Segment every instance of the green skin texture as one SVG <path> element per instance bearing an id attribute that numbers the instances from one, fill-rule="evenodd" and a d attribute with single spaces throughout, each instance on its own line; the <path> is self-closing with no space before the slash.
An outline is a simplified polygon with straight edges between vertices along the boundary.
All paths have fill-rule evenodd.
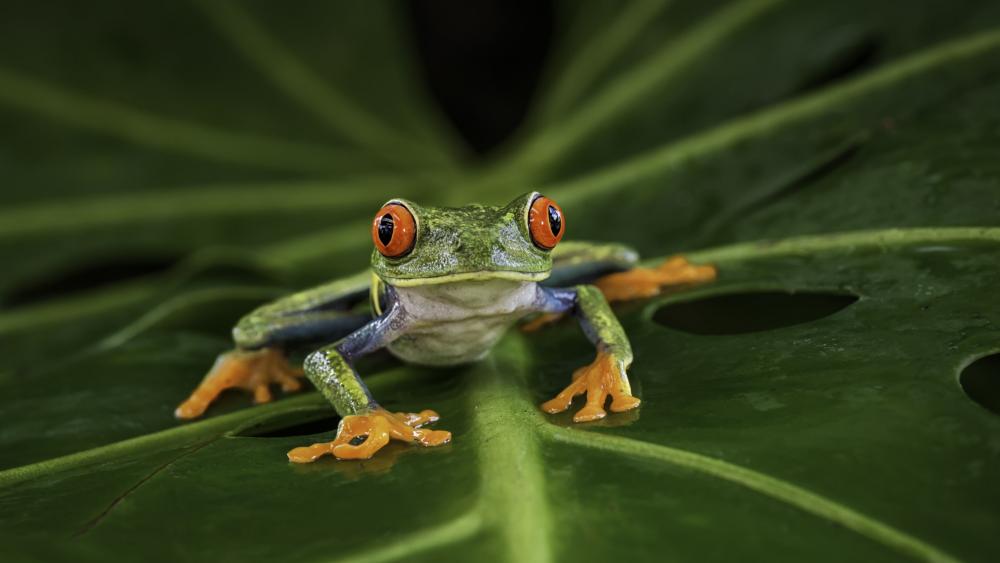
<path id="1" fill-rule="evenodd" d="M 625 371 L 633 361 L 629 340 L 601 292 L 593 285 L 576 285 L 570 289 L 541 288 L 538 283 L 552 276 L 561 280 L 591 277 L 597 273 L 626 269 L 637 261 L 636 253 L 623 245 L 576 242 L 562 243 L 552 250 L 541 249 L 532 242 L 527 221 L 528 209 L 539 193 L 526 193 L 503 207 L 472 205 L 459 208 L 422 207 L 405 200 L 389 200 L 410 210 L 416 221 L 416 238 L 412 250 L 401 258 L 387 258 L 375 250 L 372 255 L 371 270 L 294 294 L 261 307 L 242 318 L 232 332 L 238 350 L 248 351 L 270 346 L 287 346 L 329 335 L 358 319 L 345 311 L 344 305 L 369 295 L 374 318 L 345 337 L 310 354 L 303 365 L 306 375 L 342 417 L 369 413 L 379 407 L 354 368 L 353 359 L 389 345 L 430 313 L 410 305 L 405 309 L 394 295 L 435 285 L 452 290 L 458 285 L 491 288 L 492 281 L 503 280 L 538 298 L 520 304 L 516 311 L 502 321 L 502 329 L 526 316 L 538 313 L 567 313 L 575 315 L 588 338 L 617 361 L 628 388 Z M 477 309 L 457 304 L 449 312 L 478 321 Z M 502 291 L 495 296 L 499 303 L 512 298 Z M 470 328 L 462 327 L 463 335 L 479 326 L 473 323 Z M 428 322 L 424 320 L 421 327 L 426 331 Z"/>

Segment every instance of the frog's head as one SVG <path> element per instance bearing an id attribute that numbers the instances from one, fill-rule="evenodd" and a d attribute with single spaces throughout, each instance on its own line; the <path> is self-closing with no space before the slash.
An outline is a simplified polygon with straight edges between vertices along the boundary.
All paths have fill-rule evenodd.
<path id="1" fill-rule="evenodd" d="M 468 280 L 486 280 L 503 279 L 525 281 L 538 281 L 547 278 L 552 268 L 551 252 L 565 231 L 565 221 L 558 205 L 535 192 L 520 196 L 503 207 L 472 205 L 459 208 L 422 207 L 402 199 L 389 200 L 376 214 L 372 228 L 372 237 L 376 248 L 372 256 L 372 270 L 386 282 L 396 286 L 414 286 Z"/>

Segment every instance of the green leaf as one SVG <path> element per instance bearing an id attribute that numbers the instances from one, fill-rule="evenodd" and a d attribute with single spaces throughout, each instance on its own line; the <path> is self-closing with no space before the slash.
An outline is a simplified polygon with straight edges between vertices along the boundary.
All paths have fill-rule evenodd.
<path id="1" fill-rule="evenodd" d="M 0 254 L 9 266 L 0 288 L 0 556 L 6 560 L 339 560 L 871 560 L 990 561 L 998 546 L 1000 433 L 993 371 L 1000 353 L 1000 160 L 1000 10 L 994 2 L 806 3 L 754 0 L 712 2 L 636 0 L 632 2 L 559 2 L 555 44 L 542 87 L 522 131 L 487 164 L 470 163 L 424 92 L 401 3 L 305 3 L 290 9 L 255 1 L 144 6 L 9 3 L 0 8 L 0 127 L 5 190 L 0 191 Z M 393 195 L 433 204 L 503 201 L 536 186 L 566 209 L 572 237 L 632 243 L 653 263 L 676 251 L 720 267 L 717 283 L 616 308 L 636 351 L 631 375 L 642 409 L 582 426 L 538 410 L 594 352 L 571 321 L 561 322 L 530 338 L 513 332 L 480 364 L 449 369 L 420 368 L 377 356 L 359 365 L 379 401 L 393 410 L 436 409 L 455 441 L 434 450 L 392 444 L 370 461 L 289 465 L 286 450 L 334 436 L 338 418 L 326 402 L 312 391 L 253 408 L 245 395 L 224 396 L 203 421 L 181 424 L 171 414 L 228 342 L 229 326 L 247 310 L 289 290 L 360 269 L 370 251 L 366 227 L 371 210 Z"/>

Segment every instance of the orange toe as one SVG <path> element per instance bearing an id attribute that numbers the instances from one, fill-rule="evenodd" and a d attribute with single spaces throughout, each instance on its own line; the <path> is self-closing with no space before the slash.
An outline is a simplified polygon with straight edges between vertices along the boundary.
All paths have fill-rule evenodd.
<path id="1" fill-rule="evenodd" d="M 257 351 L 234 351 L 220 355 L 211 369 L 186 401 L 180 404 L 175 411 L 175 417 L 182 419 L 189 419 L 201 416 L 223 391 L 236 388 L 251 392 L 256 403 L 267 403 L 273 399 L 269 386 L 277 383 L 287 392 L 298 390 L 301 386 L 299 379 L 303 374 L 302 370 L 290 366 L 280 350 L 271 348 L 265 348 Z"/>
<path id="2" fill-rule="evenodd" d="M 392 440 L 397 440 L 429 447 L 439 446 L 449 442 L 451 438 L 450 431 L 419 429 L 420 425 L 436 421 L 440 418 L 433 410 L 425 410 L 419 413 L 391 413 L 382 409 L 377 409 L 366 414 L 350 415 L 343 418 L 339 426 L 336 438 L 331 442 L 296 448 L 287 453 L 288 460 L 295 463 L 308 463 L 328 454 L 342 460 L 361 459 L 369 459 Z"/>
<path id="3" fill-rule="evenodd" d="M 588 404 L 574 414 L 573 421 L 578 423 L 583 422 L 587 422 L 599 420 L 605 418 L 607 413 L 604 409 L 598 406 Z"/>

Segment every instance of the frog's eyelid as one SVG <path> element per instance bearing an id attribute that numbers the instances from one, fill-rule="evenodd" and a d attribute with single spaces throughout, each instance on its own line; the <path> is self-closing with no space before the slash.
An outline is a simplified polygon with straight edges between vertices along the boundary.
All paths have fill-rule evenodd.
<path id="1" fill-rule="evenodd" d="M 526 198 L 524 198 L 524 204 L 522 207 L 522 224 L 526 230 L 525 232 L 530 240 L 530 211 L 533 204 L 539 197 L 542 197 L 541 192 L 533 191 L 528 193 Z"/>

